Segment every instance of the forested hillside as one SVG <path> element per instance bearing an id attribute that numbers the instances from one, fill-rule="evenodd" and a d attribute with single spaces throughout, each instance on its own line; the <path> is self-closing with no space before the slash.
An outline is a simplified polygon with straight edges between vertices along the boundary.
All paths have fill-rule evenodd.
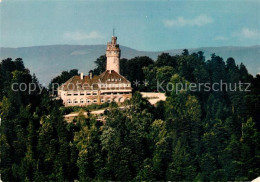
<path id="1" fill-rule="evenodd" d="M 232 57 L 225 60 L 213 53 L 210 60 L 206 60 L 202 52 L 189 54 L 188 50 L 184 50 L 182 54 L 173 56 L 166 53 L 160 54 L 155 61 L 147 57 L 139 57 L 121 60 L 121 73 L 131 81 L 135 92 L 131 100 L 125 102 L 125 109 L 119 109 L 115 103 L 111 103 L 105 114 L 106 120 L 103 124 L 93 116 L 86 118 L 80 114 L 71 124 L 64 121 L 62 113 L 62 103 L 49 97 L 49 91 L 38 86 L 31 94 L 26 91 L 13 91 L 10 86 L 14 83 L 24 83 L 28 86 L 32 83 L 38 83 L 37 78 L 26 69 L 21 59 L 13 60 L 9 59 L 1 60 L 0 71 L 1 163 L 0 171 L 2 181 L 90 181 L 94 180 L 131 181 L 223 181 L 245 181 L 254 179 L 260 175 L 260 81 L 260 76 L 254 77 L 249 74 L 244 64 L 237 65 Z M 157 90 L 157 80 L 164 80 L 163 88 L 168 83 L 174 84 L 179 83 L 187 84 L 196 83 L 215 83 L 221 80 L 230 83 L 251 83 L 250 91 L 199 91 L 183 90 L 176 92 L 176 88 L 166 91 L 167 98 L 165 102 L 160 102 L 153 106 L 145 99 L 141 97 L 140 91 L 152 91 Z M 71 75 L 78 74 L 76 70 L 70 70 L 53 79 L 52 82 L 64 83 Z M 101 56 L 96 61 L 96 68 L 92 71 L 97 75 L 104 70 L 105 57 Z M 139 84 L 132 83 L 139 80 Z M 145 80 L 149 84 L 143 84 Z"/>

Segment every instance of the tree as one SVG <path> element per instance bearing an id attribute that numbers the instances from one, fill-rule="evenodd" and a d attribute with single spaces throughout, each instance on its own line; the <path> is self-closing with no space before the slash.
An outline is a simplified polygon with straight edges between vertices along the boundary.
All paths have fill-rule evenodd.
<path id="1" fill-rule="evenodd" d="M 77 165 L 79 170 L 78 172 L 79 176 L 79 180 L 83 181 L 88 180 L 93 180 L 97 175 L 98 177 L 98 170 L 103 167 L 102 155 L 99 154 L 102 153 L 99 137 L 100 139 L 100 129 L 97 124 L 97 122 L 94 118 L 90 121 L 90 125 L 88 125 L 88 122 L 82 122 L 84 120 L 81 120 L 81 128 L 80 131 L 75 134 L 74 141 L 75 145 L 77 148 L 79 152 L 78 156 Z"/>
<path id="2" fill-rule="evenodd" d="M 95 63 L 96 65 L 96 67 L 93 71 L 93 72 L 95 75 L 99 75 L 105 71 L 106 69 L 106 59 L 107 61 L 106 55 L 104 55 L 100 56 L 100 57 L 96 59 Z"/>
<path id="3" fill-rule="evenodd" d="M 153 159 L 152 157 L 153 162 L 153 166 L 154 176 L 157 180 L 166 179 L 166 171 L 168 166 L 171 161 L 171 145 L 172 145 L 170 136 L 172 133 L 169 134 L 167 130 L 166 122 L 161 120 L 155 120 L 152 125 L 151 128 L 151 141 L 152 139 L 154 145 L 152 149 L 153 149 Z"/>
<path id="4" fill-rule="evenodd" d="M 184 146 L 181 146 L 181 144 L 180 140 L 178 140 L 176 145 L 173 150 L 172 157 L 172 161 L 169 165 L 169 166 L 167 170 L 167 180 L 171 181 L 172 180 L 182 181 L 185 180 L 193 180 L 196 176 L 196 167 L 190 163 L 190 158 L 189 153 L 187 153 Z"/>
<path id="5" fill-rule="evenodd" d="M 259 131 L 258 133 L 255 127 L 255 124 L 252 119 L 253 118 L 249 118 L 245 124 L 244 122 L 242 128 L 241 147 L 241 162 L 242 176 L 247 177 L 248 181 L 254 179 L 258 176 L 259 170 L 260 159 L 259 154 Z"/>
<path id="6" fill-rule="evenodd" d="M 60 86 L 72 77 L 78 75 L 79 75 L 78 71 L 77 69 L 73 69 L 69 71 L 64 71 L 58 76 L 52 79 L 49 85 L 49 92 L 53 95 L 57 95 L 57 88 Z"/>
<path id="7" fill-rule="evenodd" d="M 184 49 L 182 53 L 183 56 L 188 56 L 189 55 L 189 51 L 186 49 Z"/>
<path id="8" fill-rule="evenodd" d="M 145 157 L 151 155 L 150 151 L 148 149 L 148 137 L 149 127 L 153 120 L 153 116 L 148 101 L 142 98 L 140 93 L 136 93 L 130 101 L 130 105 L 127 109 L 122 111 L 117 108 L 111 108 L 106 121 L 106 124 L 102 133 L 101 140 L 102 150 L 107 153 L 106 160 L 106 165 L 102 168 L 103 174 L 108 175 L 102 178 L 113 180 L 130 180 L 134 178 L 141 169 Z"/>
<path id="9" fill-rule="evenodd" d="M 176 92 L 177 87 L 173 87 L 175 88 L 169 93 L 169 96 L 166 101 L 166 123 L 171 123 L 168 128 L 173 132 L 176 137 L 172 138 L 173 154 L 172 163 L 169 167 L 167 177 L 170 180 L 174 180 L 173 176 L 176 175 L 176 180 L 188 180 L 194 177 L 198 169 L 191 167 L 197 165 L 198 159 L 190 156 L 195 156 L 199 155 L 200 151 L 199 135 L 200 129 L 200 125 L 199 123 L 201 115 L 201 111 L 199 103 L 196 97 L 190 95 L 189 91 L 183 90 Z M 171 78 L 171 83 L 176 86 L 176 83 L 189 84 L 185 79 L 176 74 Z M 183 161 L 179 161 L 178 156 L 176 159 L 176 154 L 177 156 L 181 155 Z M 187 161 L 190 161 L 188 166 Z"/>
<path id="10" fill-rule="evenodd" d="M 154 64 L 153 60 L 151 58 L 144 56 L 140 57 L 136 57 L 131 59 L 127 61 L 126 66 L 123 72 L 125 77 L 131 82 L 138 81 L 142 84 L 145 80 L 143 68 L 148 66 Z M 142 85 L 140 85 L 140 88 L 133 85 L 134 89 L 142 90 L 144 86 Z"/>
<path id="11" fill-rule="evenodd" d="M 157 61 L 155 63 L 156 66 L 159 67 L 166 66 L 170 66 L 174 68 L 178 65 L 177 64 L 175 57 L 174 57 L 170 55 L 168 54 L 170 53 L 162 53 L 162 54 L 158 56 Z"/>

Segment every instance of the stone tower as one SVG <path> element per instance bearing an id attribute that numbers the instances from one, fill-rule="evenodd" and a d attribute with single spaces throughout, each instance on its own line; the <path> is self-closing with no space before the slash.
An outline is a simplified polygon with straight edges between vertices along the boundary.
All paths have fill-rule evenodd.
<path id="1" fill-rule="evenodd" d="M 116 36 L 112 36 L 112 41 L 107 43 L 106 55 L 107 59 L 106 70 L 113 70 L 120 74 L 120 57 L 121 51 L 119 47 L 119 44 L 117 44 L 117 38 Z"/>

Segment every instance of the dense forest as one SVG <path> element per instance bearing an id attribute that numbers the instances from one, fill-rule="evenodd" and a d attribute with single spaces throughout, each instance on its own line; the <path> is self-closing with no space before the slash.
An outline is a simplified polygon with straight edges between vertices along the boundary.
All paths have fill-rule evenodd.
<path id="1" fill-rule="evenodd" d="M 188 50 L 184 50 L 182 55 L 171 55 L 163 52 L 155 61 L 147 57 L 138 57 L 120 60 L 121 74 L 131 82 L 140 81 L 140 85 L 133 85 L 134 93 L 131 100 L 125 102 L 125 109 L 119 109 L 115 103 L 111 103 L 105 115 L 106 121 L 101 123 L 94 115 L 86 118 L 80 113 L 70 124 L 63 119 L 62 102 L 53 98 L 50 92 L 53 88 L 42 88 L 38 83 L 36 76 L 31 74 L 25 67 L 21 58 L 13 60 L 9 58 L 1 61 L 0 72 L 1 162 L 0 171 L 2 181 L 102 181 L 106 180 L 119 181 L 239 181 L 252 180 L 260 175 L 260 76 L 252 77 L 242 63 L 238 66 L 233 58 L 229 58 L 225 61 L 219 56 L 212 54 L 211 59 L 206 61 L 203 52 L 189 54 Z M 166 92 L 167 97 L 166 101 L 162 101 L 153 106 L 146 99 L 141 97 L 140 91 L 155 91 L 157 87 L 157 80 L 165 80 L 165 83 L 214 83 L 222 80 L 228 83 L 250 83 L 250 91 L 197 91 L 183 90 L 176 95 L 176 87 Z M 14 91 L 11 87 L 14 83 L 37 84 L 37 88 L 32 92 L 18 90 Z M 52 83 L 63 83 L 72 76 L 78 74 L 77 70 L 63 71 L 60 76 L 53 79 Z M 106 56 L 101 56 L 95 62 L 97 67 L 91 71 L 95 74 L 99 74 L 105 70 Z M 147 81 L 147 85 L 141 83 Z"/>

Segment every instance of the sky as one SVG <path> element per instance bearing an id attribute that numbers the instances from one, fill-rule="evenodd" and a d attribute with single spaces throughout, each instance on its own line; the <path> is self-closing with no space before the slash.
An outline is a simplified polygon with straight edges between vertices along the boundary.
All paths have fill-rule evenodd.
<path id="1" fill-rule="evenodd" d="M 76 45 L 83 45 L 104 44 L 111 39 L 113 28 L 115 28 L 115 34 L 118 38 L 118 43 L 138 50 L 151 51 L 158 51 L 174 49 L 220 46 L 248 46 L 260 44 L 260 0 L 212 0 L 208 1 L 184 0 L 97 0 L 0 0 L 0 47 L 22 47 L 44 45 L 69 44 Z"/>

